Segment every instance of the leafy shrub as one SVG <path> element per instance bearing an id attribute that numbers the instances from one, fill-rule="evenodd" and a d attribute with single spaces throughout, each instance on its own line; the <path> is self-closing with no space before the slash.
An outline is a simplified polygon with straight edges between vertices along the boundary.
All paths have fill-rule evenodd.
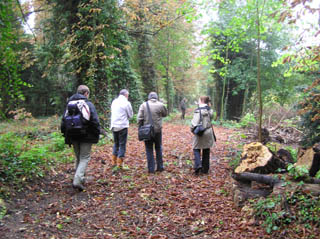
<path id="1" fill-rule="evenodd" d="M 293 164 L 289 164 L 287 168 L 288 172 L 290 176 L 297 180 L 298 179 L 300 179 L 308 177 L 309 173 L 309 170 L 305 167 L 307 166 L 301 165 L 294 166 Z"/>
<path id="2" fill-rule="evenodd" d="M 285 220 L 285 212 L 281 210 L 280 211 L 276 211 L 276 209 L 280 207 L 279 206 L 281 203 L 281 196 L 276 196 L 278 197 L 275 197 L 263 199 L 258 200 L 254 205 L 254 211 L 256 216 L 260 219 L 264 221 L 262 225 L 266 228 L 267 233 L 271 233 L 280 229 L 280 226 L 283 220 Z"/>
<path id="3" fill-rule="evenodd" d="M 0 134 L 0 181 L 18 185 L 20 182 L 30 180 L 35 177 L 43 177 L 45 171 L 47 170 L 57 162 L 67 162 L 72 159 L 71 154 L 72 154 L 71 149 L 67 148 L 64 143 L 64 139 L 61 134 L 55 132 L 45 137 L 41 137 L 36 140 L 31 140 L 27 137 L 20 137 L 20 134 L 10 133 Z"/>
<path id="4" fill-rule="evenodd" d="M 303 102 L 300 103 L 299 108 L 300 109 L 299 113 L 301 116 L 300 126 L 305 134 L 302 140 L 302 146 L 311 146 L 317 142 L 320 142 L 320 90 L 314 87 L 320 83 L 320 79 L 315 81 L 313 85 L 308 89 L 304 90 L 307 94 Z"/>
<path id="5" fill-rule="evenodd" d="M 9 182 L 11 181 L 15 182 L 21 180 L 25 180 L 30 179 L 34 176 L 43 176 L 43 171 L 41 166 L 46 165 L 46 156 L 48 152 L 44 147 L 40 147 L 36 145 L 28 149 L 27 141 L 24 139 L 18 137 L 12 133 L 0 135 L 0 163 L 2 167 L 0 172 L 1 180 Z"/>
<path id="6" fill-rule="evenodd" d="M 312 224 L 316 226 L 320 226 L 320 202 L 319 197 L 316 197 L 309 194 L 306 194 L 300 191 L 294 192 L 289 192 L 285 194 L 284 198 L 279 195 L 275 197 L 263 199 L 258 199 L 250 201 L 254 211 L 255 216 L 263 222 L 262 224 L 266 230 L 268 234 L 275 233 L 282 228 L 286 227 L 290 223 L 300 224 L 310 228 Z M 286 200 L 286 204 L 282 203 Z"/>
<path id="7" fill-rule="evenodd" d="M 240 127 L 245 128 L 251 127 L 255 125 L 256 124 L 256 120 L 254 114 L 250 113 L 247 113 L 240 121 L 239 123 Z"/>

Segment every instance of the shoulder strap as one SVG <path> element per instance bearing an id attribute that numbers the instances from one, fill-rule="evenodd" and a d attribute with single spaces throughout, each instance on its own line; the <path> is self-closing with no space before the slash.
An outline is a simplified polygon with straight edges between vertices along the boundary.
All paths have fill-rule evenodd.
<path id="1" fill-rule="evenodd" d="M 151 125 L 153 125 L 153 121 L 150 109 L 148 102 L 147 100 L 146 102 L 147 108 L 149 119 Z"/>
<path id="2" fill-rule="evenodd" d="M 202 120 L 201 108 L 200 107 L 198 108 L 200 116 L 200 120 L 199 124 L 203 124 L 202 123 L 203 118 Z"/>

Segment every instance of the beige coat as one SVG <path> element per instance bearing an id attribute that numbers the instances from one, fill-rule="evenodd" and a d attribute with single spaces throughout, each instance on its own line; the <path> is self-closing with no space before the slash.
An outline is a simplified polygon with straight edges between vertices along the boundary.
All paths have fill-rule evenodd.
<path id="1" fill-rule="evenodd" d="M 161 131 L 162 127 L 162 118 L 166 116 L 167 116 L 167 110 L 163 103 L 155 99 L 149 99 L 148 102 L 154 124 L 154 131 L 157 133 Z M 149 117 L 146 103 L 144 101 L 144 103 L 140 105 L 137 118 L 138 124 L 145 125 L 150 123 L 149 121 Z"/>
<path id="2" fill-rule="evenodd" d="M 192 145 L 193 149 L 206 149 L 211 147 L 214 145 L 214 141 L 212 128 L 211 121 L 213 113 L 214 112 L 210 109 L 211 110 L 205 109 L 201 109 L 201 113 L 203 121 L 202 122 L 203 127 L 207 128 L 202 136 L 193 135 Z M 196 109 L 194 113 L 193 118 L 191 124 L 191 130 L 193 130 L 200 122 L 200 110 Z"/>

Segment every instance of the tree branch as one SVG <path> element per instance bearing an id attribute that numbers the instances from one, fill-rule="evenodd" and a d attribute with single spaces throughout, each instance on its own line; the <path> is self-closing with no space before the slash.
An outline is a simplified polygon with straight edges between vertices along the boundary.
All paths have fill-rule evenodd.
<path id="1" fill-rule="evenodd" d="M 24 21 L 27 26 L 32 33 L 32 34 L 36 43 L 36 40 L 37 42 L 36 37 L 32 29 L 28 23 L 26 19 L 26 17 L 23 11 L 20 3 L 19 0 L 16 0 L 17 3 L 22 15 Z"/>

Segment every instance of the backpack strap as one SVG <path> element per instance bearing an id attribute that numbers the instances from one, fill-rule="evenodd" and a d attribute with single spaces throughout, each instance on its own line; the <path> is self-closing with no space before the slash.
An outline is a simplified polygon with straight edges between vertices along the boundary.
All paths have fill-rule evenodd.
<path id="1" fill-rule="evenodd" d="M 148 101 L 146 101 L 147 108 L 149 119 L 151 125 L 154 125 L 151 113 Z"/>

